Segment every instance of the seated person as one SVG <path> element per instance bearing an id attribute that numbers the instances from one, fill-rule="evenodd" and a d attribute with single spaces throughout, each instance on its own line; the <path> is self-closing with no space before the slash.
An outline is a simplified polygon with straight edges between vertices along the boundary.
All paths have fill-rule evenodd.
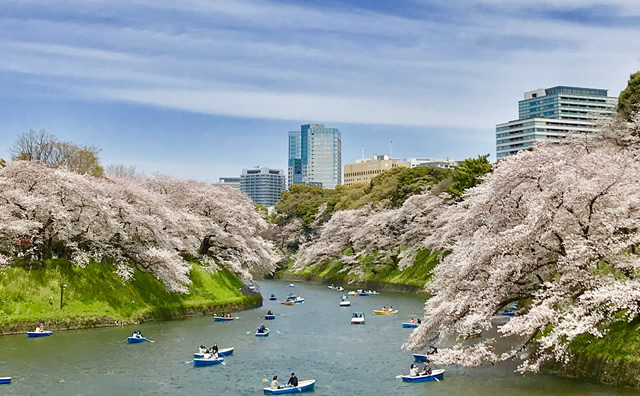
<path id="1" fill-rule="evenodd" d="M 288 385 L 293 387 L 297 387 L 298 385 L 298 379 L 295 375 L 295 373 L 292 373 L 290 378 L 287 384 Z"/>
<path id="2" fill-rule="evenodd" d="M 409 375 L 413 377 L 417 376 L 418 375 L 418 371 L 415 365 L 416 364 L 411 364 L 410 369 L 410 371 Z"/>
<path id="3" fill-rule="evenodd" d="M 271 389 L 280 389 L 284 387 L 280 385 L 277 380 L 277 376 L 278 375 L 274 376 L 272 381 L 271 384 Z"/>

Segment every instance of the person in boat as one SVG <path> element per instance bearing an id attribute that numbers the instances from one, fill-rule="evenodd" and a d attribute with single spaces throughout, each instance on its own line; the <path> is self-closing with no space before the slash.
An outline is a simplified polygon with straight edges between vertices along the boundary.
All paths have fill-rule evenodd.
<path id="1" fill-rule="evenodd" d="M 263 324 L 258 328 L 257 332 L 260 333 L 264 333 L 266 329 L 265 325 Z"/>
<path id="2" fill-rule="evenodd" d="M 201 354 L 203 354 L 207 353 L 207 348 L 203 345 L 202 344 L 199 348 L 198 352 Z"/>
<path id="3" fill-rule="evenodd" d="M 34 332 L 37 333 L 43 333 L 44 331 L 43 323 L 40 323 L 36 328 Z"/>
<path id="4" fill-rule="evenodd" d="M 231 318 L 231 314 L 229 313 L 227 313 L 226 318 Z"/>
<path id="5" fill-rule="evenodd" d="M 415 364 L 411 364 L 410 368 L 410 372 L 409 375 L 413 377 L 417 376 L 418 374 L 418 372 L 417 368 Z"/>
<path id="6" fill-rule="evenodd" d="M 210 353 L 215 354 L 217 355 L 219 350 L 217 343 L 214 343 L 210 350 Z"/>
<path id="7" fill-rule="evenodd" d="M 386 312 L 387 311 L 385 306 L 383 306 L 381 310 L 382 312 Z"/>
<path id="8" fill-rule="evenodd" d="M 134 338 L 143 338 L 140 331 L 134 331 L 131 337 Z"/>
<path id="9" fill-rule="evenodd" d="M 413 317 L 412 317 L 410 321 L 411 324 L 415 324 L 416 323 Z"/>
<path id="10" fill-rule="evenodd" d="M 392 306 L 390 306 L 388 312 L 393 312 L 393 310 Z"/>
<path id="11" fill-rule="evenodd" d="M 298 379 L 295 374 L 296 373 L 292 373 L 290 378 L 287 384 L 293 387 L 297 387 L 298 385 Z"/>
<path id="12" fill-rule="evenodd" d="M 430 365 L 428 360 L 424 362 L 424 366 L 422 372 L 421 370 L 420 375 L 430 375 L 432 372 Z"/>
<path id="13" fill-rule="evenodd" d="M 274 376 L 272 381 L 271 384 L 271 389 L 280 389 L 284 387 L 280 385 L 277 380 L 277 376 L 278 375 Z"/>
<path id="14" fill-rule="evenodd" d="M 436 347 L 435 346 L 431 346 L 429 351 L 426 353 L 430 355 L 430 354 L 434 354 L 438 353 L 438 351 Z"/>
<path id="15" fill-rule="evenodd" d="M 273 315 L 273 313 L 270 309 L 267 314 L 268 315 Z"/>
<path id="16" fill-rule="evenodd" d="M 421 319 L 418 318 L 417 320 L 417 324 L 421 324 Z"/>

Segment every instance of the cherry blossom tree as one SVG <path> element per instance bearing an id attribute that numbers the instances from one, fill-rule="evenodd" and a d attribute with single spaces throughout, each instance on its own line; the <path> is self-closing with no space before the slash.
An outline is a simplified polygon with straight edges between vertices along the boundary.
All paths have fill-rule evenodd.
<path id="1" fill-rule="evenodd" d="M 630 321 L 640 312 L 640 263 L 637 248 L 640 238 L 640 165 L 640 118 L 636 112 L 629 123 L 618 119 L 602 124 L 598 133 L 573 136 L 559 143 L 538 144 L 533 149 L 502 160 L 480 185 L 470 190 L 461 202 L 446 209 L 433 225 L 438 228 L 423 240 L 425 246 L 450 252 L 434 270 L 434 280 L 427 286 L 433 297 L 426 302 L 424 322 L 413 332 L 406 345 L 410 348 L 420 348 L 435 342 L 451 345 L 433 357 L 436 363 L 472 365 L 515 359 L 520 359 L 519 371 L 536 371 L 548 361 L 566 362 L 570 359 L 569 342 L 584 332 L 601 338 L 607 324 L 621 316 Z M 528 298 L 530 304 L 522 313 L 498 328 L 499 334 L 515 340 L 507 351 L 497 352 L 494 339 L 485 339 L 473 345 L 456 340 L 455 335 L 493 327 L 492 317 L 507 303 Z"/>
<path id="2" fill-rule="evenodd" d="M 272 272 L 278 257 L 271 244 L 260 237 L 259 232 L 266 227 L 266 223 L 245 195 L 230 189 L 218 189 L 199 182 L 174 179 L 167 176 L 155 176 L 147 179 L 99 178 L 76 174 L 62 169 L 54 169 L 35 161 L 15 161 L 0 170 L 0 265 L 7 265 L 12 257 L 36 260 L 59 257 L 68 258 L 81 267 L 92 261 L 108 260 L 116 266 L 116 272 L 126 280 L 132 276 L 134 267 L 150 272 L 171 291 L 186 292 L 189 284 L 190 265 L 183 257 L 187 255 L 198 258 L 213 268 L 220 263 L 244 277 L 250 278 L 252 273 Z"/>

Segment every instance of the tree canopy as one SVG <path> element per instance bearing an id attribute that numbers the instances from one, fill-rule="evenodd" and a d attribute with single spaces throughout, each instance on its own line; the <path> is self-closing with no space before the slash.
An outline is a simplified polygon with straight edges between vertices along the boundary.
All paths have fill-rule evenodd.
<path id="1" fill-rule="evenodd" d="M 79 146 L 69 142 L 60 141 L 56 136 L 43 129 L 38 131 L 32 130 L 26 131 L 19 135 L 9 149 L 13 160 L 38 161 L 43 163 L 51 167 L 63 167 L 78 174 L 86 174 L 94 176 L 102 176 L 104 172 L 103 168 L 99 165 L 98 151 L 95 147 L 89 146 Z"/>
<path id="2" fill-rule="evenodd" d="M 188 276 L 190 267 L 183 257 L 196 257 L 213 269 L 220 263 L 247 279 L 253 273 L 267 273 L 274 270 L 278 257 L 271 244 L 258 235 L 268 226 L 246 195 L 235 189 L 220 189 L 197 181 L 176 179 L 163 175 L 146 178 L 129 179 L 121 178 L 97 178 L 77 174 L 61 168 L 51 168 L 38 161 L 14 161 L 0 170 L 0 266 L 9 265 L 16 260 L 38 261 L 50 258 L 67 258 L 81 267 L 92 261 L 107 261 L 115 264 L 118 274 L 125 280 L 131 278 L 134 266 L 151 273 L 171 291 L 185 292 L 190 281 Z"/>
<path id="3" fill-rule="evenodd" d="M 620 93 L 618 100 L 618 105 L 617 109 L 619 114 L 629 121 L 633 112 L 638 110 L 638 106 L 640 106 L 640 71 L 630 75 L 627 87 Z"/>
<path id="4" fill-rule="evenodd" d="M 541 144 L 501 161 L 482 183 L 468 192 L 460 203 L 445 208 L 433 225 L 438 232 L 425 233 L 425 245 L 450 252 L 434 270 L 434 279 L 427 287 L 433 297 L 426 302 L 424 320 L 407 342 L 407 347 L 418 348 L 437 342 L 451 347 L 442 349 L 433 359 L 436 363 L 472 365 L 515 359 L 521 359 L 520 371 L 537 371 L 545 362 L 554 361 L 564 363 L 570 358 L 569 343 L 581 334 L 588 333 L 599 338 L 604 336 L 603 329 L 613 321 L 623 319 L 631 321 L 640 314 L 640 258 L 636 252 L 640 237 L 640 139 L 634 132 L 640 129 L 640 118 L 636 112 L 629 123 L 612 120 L 600 126 L 601 130 L 592 134 L 572 136 L 561 142 Z M 505 351 L 496 351 L 493 339 L 484 339 L 472 345 L 461 341 L 451 342 L 459 335 L 496 326 L 501 337 L 511 337 L 510 348 Z M 531 302 L 521 313 L 502 326 L 493 320 L 493 316 L 507 304 L 518 299 Z"/>

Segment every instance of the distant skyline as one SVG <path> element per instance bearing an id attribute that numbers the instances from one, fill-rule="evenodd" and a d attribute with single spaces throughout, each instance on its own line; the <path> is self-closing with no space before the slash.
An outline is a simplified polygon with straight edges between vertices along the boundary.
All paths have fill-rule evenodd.
<path id="1" fill-rule="evenodd" d="M 400 2 L 352 1 L 309 1 L 99 0 L 5 0 L 0 27 L 0 157 L 8 159 L 8 148 L 17 134 L 29 129 L 46 129 L 62 139 L 99 148 L 102 165 L 125 163 L 149 174 L 157 172 L 215 183 L 219 177 L 238 176 L 243 169 L 257 165 L 287 170 L 288 132 L 310 122 L 329 125 L 342 131 L 342 164 L 353 163 L 365 145 L 365 156 L 389 153 L 392 139 L 394 157 L 446 157 L 451 153 L 457 160 L 489 153 L 495 161 L 495 124 L 518 118 L 517 102 L 525 91 L 558 85 L 603 88 L 615 97 L 625 87 L 629 74 L 640 69 L 640 31 L 640 3 L 630 0 L 595 1 L 591 0 L 474 0 L 450 2 L 418 0 Z"/>

